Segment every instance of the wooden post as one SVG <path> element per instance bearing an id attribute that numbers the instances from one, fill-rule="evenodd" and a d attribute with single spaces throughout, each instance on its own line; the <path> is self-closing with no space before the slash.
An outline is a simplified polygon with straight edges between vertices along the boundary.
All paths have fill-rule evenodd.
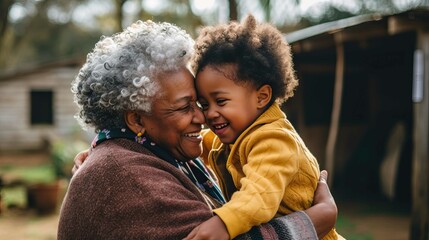
<path id="1" fill-rule="evenodd" d="M 334 88 L 333 105 L 332 109 L 330 126 L 329 130 L 327 143 L 326 148 L 326 153 L 325 157 L 326 169 L 329 174 L 329 186 L 332 187 L 334 179 L 334 171 L 336 147 L 337 140 L 339 129 L 341 110 L 342 98 L 344 75 L 344 47 L 342 39 L 342 33 L 338 31 L 334 36 L 336 44 L 336 55 L 337 57 L 336 62 L 335 83 Z"/>
<path id="2" fill-rule="evenodd" d="M 425 240 L 429 239 L 429 126 L 429 49 L 429 32 L 418 32 L 417 37 L 417 47 L 414 64 L 420 64 L 420 66 L 415 66 L 414 77 L 413 94 L 414 108 L 413 106 L 414 116 L 413 144 L 412 173 L 412 209 L 411 224 L 410 239 L 421 240 Z M 416 81 L 416 77 L 420 77 L 420 84 Z M 415 76 L 419 74 L 421 76 Z"/>

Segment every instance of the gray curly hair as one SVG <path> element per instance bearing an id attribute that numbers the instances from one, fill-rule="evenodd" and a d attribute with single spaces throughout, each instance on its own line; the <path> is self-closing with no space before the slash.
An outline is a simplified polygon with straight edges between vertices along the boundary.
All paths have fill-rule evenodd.
<path id="1" fill-rule="evenodd" d="M 94 127 L 96 132 L 104 128 L 116 128 L 124 126 L 123 112 L 128 111 L 138 111 L 150 112 L 154 96 L 160 94 L 158 79 L 159 74 L 187 67 L 192 54 L 194 41 L 185 31 L 169 23 L 155 23 L 151 21 L 138 21 L 123 31 L 110 37 L 102 37 L 93 50 L 88 54 L 86 62 L 80 70 L 78 75 L 72 83 L 72 91 L 74 95 L 74 100 L 79 107 L 79 112 L 76 117 L 83 127 Z"/>

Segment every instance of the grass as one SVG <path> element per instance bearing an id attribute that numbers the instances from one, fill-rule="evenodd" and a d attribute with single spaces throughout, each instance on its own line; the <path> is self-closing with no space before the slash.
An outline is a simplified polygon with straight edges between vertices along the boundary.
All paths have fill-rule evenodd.
<path id="1" fill-rule="evenodd" d="M 24 186 L 18 186 L 14 187 L 10 187 L 2 189 L 1 192 L 3 202 L 4 206 L 8 208 L 13 206 L 14 207 L 23 208 L 28 205 L 27 204 L 27 200 L 26 189 Z"/>
<path id="2" fill-rule="evenodd" d="M 374 239 L 371 234 L 367 233 L 361 233 L 357 232 L 355 224 L 354 224 L 347 218 L 339 214 L 337 220 L 336 224 L 336 228 L 337 232 L 348 240 L 372 240 Z"/>
<path id="3" fill-rule="evenodd" d="M 6 180 L 9 179 L 25 183 L 25 184 L 40 183 L 44 183 L 55 182 L 56 178 L 55 170 L 52 164 L 42 164 L 37 166 L 27 167 L 7 165 L 0 167 L 0 175 L 3 175 Z"/>

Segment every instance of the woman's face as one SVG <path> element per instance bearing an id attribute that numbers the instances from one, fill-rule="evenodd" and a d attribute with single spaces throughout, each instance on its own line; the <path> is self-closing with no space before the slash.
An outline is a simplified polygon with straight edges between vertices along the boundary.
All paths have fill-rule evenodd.
<path id="1" fill-rule="evenodd" d="M 155 96 L 152 107 L 152 112 L 146 115 L 142 115 L 141 119 L 146 132 L 150 138 L 164 149 L 171 153 L 177 160 L 186 161 L 194 158 L 200 156 L 202 151 L 201 146 L 202 138 L 200 134 L 204 120 L 204 116 L 202 112 L 196 105 L 196 93 L 194 85 L 194 80 L 193 76 L 187 68 L 180 69 L 182 70 L 164 74 L 159 78 L 160 86 L 160 93 Z"/>

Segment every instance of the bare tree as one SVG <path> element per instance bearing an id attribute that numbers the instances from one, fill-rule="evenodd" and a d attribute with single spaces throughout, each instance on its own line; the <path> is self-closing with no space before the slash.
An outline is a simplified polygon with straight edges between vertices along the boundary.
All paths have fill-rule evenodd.
<path id="1" fill-rule="evenodd" d="M 115 9 L 114 16 L 116 23 L 115 32 L 118 32 L 122 30 L 123 26 L 123 8 L 124 4 L 129 0 L 115 0 Z"/>
<path id="2" fill-rule="evenodd" d="M 269 0 L 260 0 L 260 3 L 264 12 L 265 18 L 265 19 L 268 23 L 271 19 L 271 1 Z"/>
<path id="3" fill-rule="evenodd" d="M 237 1 L 235 0 L 228 0 L 229 6 L 229 20 L 238 20 L 238 12 Z"/>
<path id="4" fill-rule="evenodd" d="M 3 40 L 5 36 L 6 30 L 8 26 L 8 22 L 9 12 L 14 2 L 13 0 L 2 0 L 0 3 L 0 47 L 2 46 Z"/>

